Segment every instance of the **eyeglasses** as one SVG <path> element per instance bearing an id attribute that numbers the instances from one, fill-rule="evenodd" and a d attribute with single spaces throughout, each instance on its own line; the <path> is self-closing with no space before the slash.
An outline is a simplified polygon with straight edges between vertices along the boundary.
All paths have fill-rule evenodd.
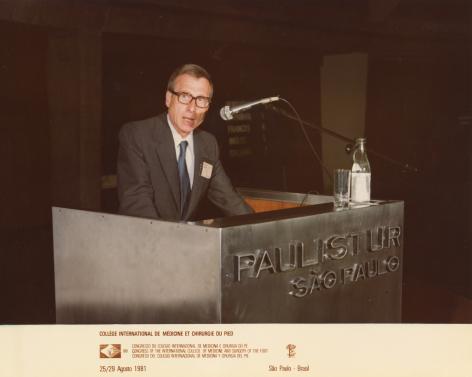
<path id="1" fill-rule="evenodd" d="M 168 91 L 177 96 L 179 103 L 184 104 L 186 105 L 191 103 L 194 99 L 195 101 L 195 105 L 200 108 L 208 108 L 211 101 L 212 100 L 208 97 L 200 96 L 195 97 L 188 93 L 184 92 L 176 92 L 170 89 L 168 89 Z"/>

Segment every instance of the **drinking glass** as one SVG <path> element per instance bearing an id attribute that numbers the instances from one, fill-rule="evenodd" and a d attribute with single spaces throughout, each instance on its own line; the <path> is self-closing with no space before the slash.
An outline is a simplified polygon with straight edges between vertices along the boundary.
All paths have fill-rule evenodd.
<path id="1" fill-rule="evenodd" d="M 334 190 L 333 188 L 334 194 L 334 204 L 337 209 L 348 208 L 349 204 L 350 196 L 351 171 L 347 169 L 334 169 L 334 180 L 333 184 Z"/>

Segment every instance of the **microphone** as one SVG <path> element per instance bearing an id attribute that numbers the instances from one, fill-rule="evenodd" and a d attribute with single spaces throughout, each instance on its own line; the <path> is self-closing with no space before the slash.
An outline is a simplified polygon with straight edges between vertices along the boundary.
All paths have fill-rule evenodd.
<path id="1" fill-rule="evenodd" d="M 255 106 L 262 104 L 267 104 L 278 100 L 280 99 L 279 95 L 274 97 L 269 97 L 254 101 L 235 106 L 225 106 L 221 108 L 220 113 L 221 118 L 226 121 L 233 119 L 233 115 L 250 109 Z"/>

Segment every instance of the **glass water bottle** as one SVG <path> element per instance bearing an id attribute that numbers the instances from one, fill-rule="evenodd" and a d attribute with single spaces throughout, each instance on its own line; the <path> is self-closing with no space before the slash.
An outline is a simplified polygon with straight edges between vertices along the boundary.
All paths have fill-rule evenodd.
<path id="1" fill-rule="evenodd" d="M 371 171 L 365 147 L 366 141 L 365 137 L 357 139 L 353 155 L 353 163 L 351 173 L 351 202 L 366 202 L 370 201 L 371 183 Z"/>

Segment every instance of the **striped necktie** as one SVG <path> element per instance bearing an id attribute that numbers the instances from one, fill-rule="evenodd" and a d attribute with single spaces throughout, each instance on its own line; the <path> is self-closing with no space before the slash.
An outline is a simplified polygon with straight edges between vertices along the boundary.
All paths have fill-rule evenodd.
<path id="1" fill-rule="evenodd" d="M 178 161 L 178 165 L 180 184 L 180 205 L 181 219 L 183 219 L 184 214 L 188 204 L 188 200 L 191 189 L 190 186 L 190 181 L 188 172 L 185 158 L 186 150 L 188 143 L 187 141 L 183 141 L 179 144 L 180 150 Z"/>

